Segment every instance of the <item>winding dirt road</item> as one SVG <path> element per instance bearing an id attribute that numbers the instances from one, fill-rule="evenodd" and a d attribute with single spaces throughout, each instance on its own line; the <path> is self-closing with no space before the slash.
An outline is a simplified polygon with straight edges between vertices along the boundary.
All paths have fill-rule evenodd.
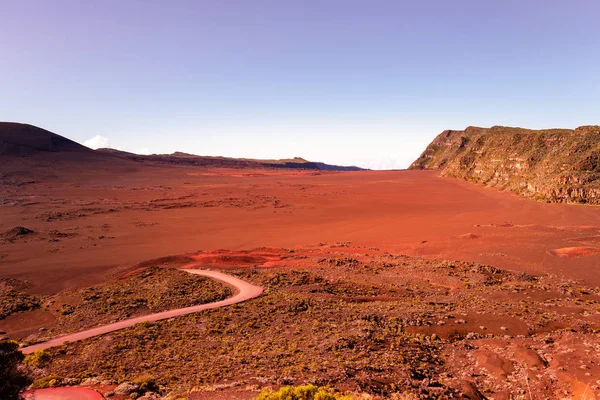
<path id="1" fill-rule="evenodd" d="M 207 270 L 182 269 L 185 271 L 194 274 L 216 279 L 234 287 L 237 292 L 234 296 L 221 301 L 182 308 L 147 315 L 124 320 L 75 333 L 57 337 L 47 341 L 21 348 L 21 351 L 25 354 L 29 354 L 39 350 L 59 346 L 68 342 L 83 340 L 96 336 L 101 335 L 134 326 L 136 324 L 144 322 L 152 322 L 185 315 L 205 310 L 222 307 L 242 302 L 259 296 L 263 291 L 262 287 L 256 286 L 230 275 L 215 271 Z"/>

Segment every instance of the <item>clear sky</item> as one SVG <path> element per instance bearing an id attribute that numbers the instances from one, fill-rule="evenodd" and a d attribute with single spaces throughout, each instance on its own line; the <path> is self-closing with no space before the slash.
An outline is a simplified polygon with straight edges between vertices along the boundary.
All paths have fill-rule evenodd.
<path id="1" fill-rule="evenodd" d="M 325 162 L 380 168 L 405 168 L 441 130 L 470 126 L 510 125 L 534 128 L 567 127 L 600 123 L 600 0 L 389 0 L 285 0 L 65 1 L 0 0 L 0 120 L 32 123 L 81 142 L 101 144 L 133 151 L 159 153 L 182 151 L 198 154 L 264 158 L 302 157 Z"/>

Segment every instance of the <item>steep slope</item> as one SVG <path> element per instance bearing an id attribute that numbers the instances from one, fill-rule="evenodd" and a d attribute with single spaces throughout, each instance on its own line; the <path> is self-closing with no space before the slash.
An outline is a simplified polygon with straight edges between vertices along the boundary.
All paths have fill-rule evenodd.
<path id="1" fill-rule="evenodd" d="M 509 190 L 539 200 L 558 202 L 600 203 L 600 126 L 583 126 L 574 130 L 564 129 L 531 130 L 510 127 L 495 126 L 491 128 L 468 127 L 464 130 L 447 130 L 438 135 L 417 160 L 415 160 L 409 169 L 440 169 L 443 176 L 461 178 L 505 190 Z"/>
<path id="2" fill-rule="evenodd" d="M 79 152 L 93 154 L 92 150 L 73 141 L 64 137 L 38 127 L 26 124 L 10 122 L 0 122 L 0 155 L 8 155 L 25 156 L 40 152 Z"/>
<path id="3" fill-rule="evenodd" d="M 0 122 L 0 191 L 12 187 L 17 187 L 30 184 L 60 180 L 80 181 L 85 182 L 95 179 L 99 176 L 113 176 L 134 171 L 137 165 L 133 162 L 110 155 L 96 152 L 76 142 L 54 133 L 32 125 L 10 122 Z M 0 203 L 4 202 L 4 197 L 0 195 Z"/>

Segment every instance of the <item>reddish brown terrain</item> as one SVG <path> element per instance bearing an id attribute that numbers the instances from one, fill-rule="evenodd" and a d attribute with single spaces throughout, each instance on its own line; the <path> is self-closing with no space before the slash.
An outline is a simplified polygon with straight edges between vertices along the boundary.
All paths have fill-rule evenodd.
<path id="1" fill-rule="evenodd" d="M 262 297 L 238 305 L 135 328 L 51 350 L 53 360 L 37 367 L 38 377 L 56 376 L 55 382 L 92 384 L 106 393 L 119 383 L 151 374 L 160 384 L 162 393 L 188 393 L 190 398 L 251 398 L 263 387 L 312 382 L 383 398 L 394 398 L 391 393 L 411 393 L 422 398 L 444 397 L 485 398 L 598 398 L 600 394 L 600 270 L 600 208 L 596 206 L 541 203 L 484 186 L 439 176 L 439 171 L 329 171 L 295 168 L 222 168 L 137 161 L 105 153 L 54 144 L 45 147 L 4 142 L 0 156 L 0 305 L 0 331 L 10 338 L 32 341 L 100 324 L 92 319 L 99 309 L 92 295 L 120 285 L 119 293 L 139 284 L 149 267 L 180 267 L 192 261 L 200 267 L 225 271 L 266 289 Z M 190 306 L 183 295 L 149 293 L 125 312 L 103 306 L 106 322 L 152 313 L 153 296 L 161 296 L 175 307 Z M 167 277 L 174 283 L 188 278 L 181 274 Z M 213 294 L 228 287 L 205 287 Z M 78 322 L 67 320 L 74 311 Z"/>

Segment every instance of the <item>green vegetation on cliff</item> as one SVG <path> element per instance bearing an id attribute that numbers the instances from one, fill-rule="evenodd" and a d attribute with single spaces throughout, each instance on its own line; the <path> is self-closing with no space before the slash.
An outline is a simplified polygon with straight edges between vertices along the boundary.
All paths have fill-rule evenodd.
<path id="1" fill-rule="evenodd" d="M 464 131 L 448 130 L 437 136 L 416 161 L 411 165 L 409 169 L 440 169 L 443 176 L 460 178 L 511 191 L 539 200 L 558 202 L 600 203 L 600 126 L 583 126 L 574 130 L 564 129 L 531 130 L 511 127 L 495 126 L 491 128 L 468 127 Z"/>

